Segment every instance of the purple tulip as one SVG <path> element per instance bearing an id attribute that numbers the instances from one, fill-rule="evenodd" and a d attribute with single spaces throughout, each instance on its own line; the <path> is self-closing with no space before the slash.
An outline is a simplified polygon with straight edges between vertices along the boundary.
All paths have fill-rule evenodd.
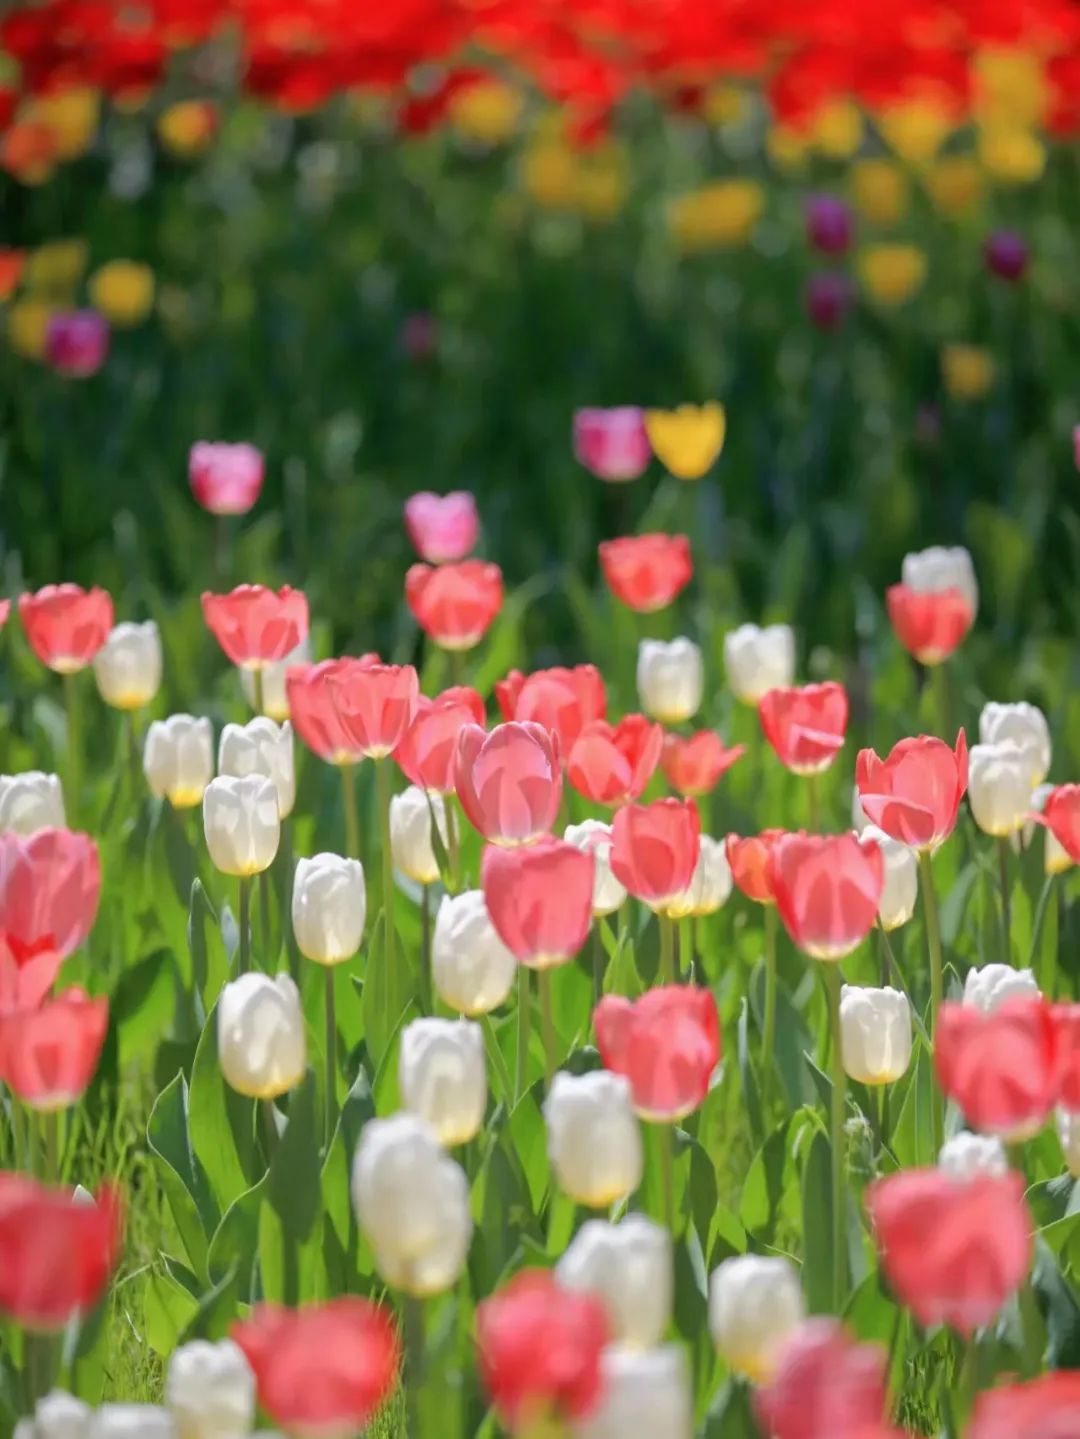
<path id="1" fill-rule="evenodd" d="M 986 263 L 991 272 L 1008 282 L 1018 282 L 1026 271 L 1029 254 L 1027 245 L 1020 233 L 1005 230 L 996 232 L 987 239 L 984 249 L 984 255 Z"/>
<path id="2" fill-rule="evenodd" d="M 435 353 L 438 337 L 437 321 L 431 313 L 426 311 L 419 311 L 408 314 L 402 324 L 400 334 L 401 349 L 410 360 L 419 362 L 429 360 Z"/>
<path id="3" fill-rule="evenodd" d="M 843 321 L 851 302 L 851 285 L 847 274 L 834 271 L 823 271 L 810 276 L 806 286 L 804 300 L 807 314 L 816 327 L 825 332 L 835 331 Z"/>
<path id="4" fill-rule="evenodd" d="M 608 408 L 584 408 L 575 412 L 573 435 L 575 456 L 582 465 L 600 479 L 615 482 L 633 480 L 643 473 L 651 457 L 651 448 L 645 428 L 643 412 L 636 406 Z"/>
<path id="5" fill-rule="evenodd" d="M 53 370 L 64 377 L 81 378 L 93 375 L 101 368 L 108 354 L 110 333 L 108 323 L 102 315 L 92 310 L 78 310 L 56 314 L 49 322 L 46 334 L 45 358 Z"/>
<path id="6" fill-rule="evenodd" d="M 845 202 L 833 196 L 819 194 L 808 197 L 805 206 L 805 223 L 808 242 L 815 250 L 828 255 L 840 255 L 846 253 L 852 244 L 853 226 L 851 213 Z"/>

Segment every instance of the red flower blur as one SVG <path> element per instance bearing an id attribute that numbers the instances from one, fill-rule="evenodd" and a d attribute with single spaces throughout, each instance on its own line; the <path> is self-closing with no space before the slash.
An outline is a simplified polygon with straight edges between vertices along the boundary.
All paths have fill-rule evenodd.
<path id="1" fill-rule="evenodd" d="M 978 1395 L 967 1433 L 969 1439 L 1067 1439 L 1080 1433 L 1080 1373 L 1074 1370 L 1061 1370 L 1023 1384 L 1010 1385 Z"/>
<path id="2" fill-rule="evenodd" d="M 721 1037 L 715 999 L 710 991 L 690 985 L 668 985 L 650 989 L 634 1002 L 613 993 L 602 998 L 593 1015 L 598 1048 L 605 1067 L 629 1079 L 635 1110 L 641 1118 L 654 1122 L 676 1123 L 702 1105 L 708 1092 L 710 1079 L 720 1059 Z"/>
<path id="3" fill-rule="evenodd" d="M 1045 824 L 1075 863 L 1080 863 L 1080 784 L 1073 783 L 1055 787 L 1048 796 L 1041 816 L 1031 816 Z"/>
<path id="4" fill-rule="evenodd" d="M 5 935 L 0 932 L 0 1021 L 6 1015 L 37 1008 L 54 985 L 64 959 L 55 950 L 47 949 L 20 958 Z"/>
<path id="5" fill-rule="evenodd" d="M 600 542 L 599 559 L 606 580 L 616 598 L 633 610 L 643 613 L 650 613 L 666 607 L 687 585 L 694 574 L 688 537 L 653 533 Z"/>
<path id="6" fill-rule="evenodd" d="M 47 1112 L 67 1108 L 77 1102 L 87 1088 L 97 1067 L 108 1028 L 108 1001 L 104 998 L 92 999 L 80 989 L 72 988 L 35 1010 L 0 1016 L 0 1078 L 23 1103 L 35 1110 Z"/>
<path id="7" fill-rule="evenodd" d="M 538 671 L 526 676 L 515 669 L 495 685 L 496 698 L 505 720 L 531 721 L 558 735 L 561 755 L 567 756 L 586 724 L 605 718 L 606 702 L 604 683 L 598 669 L 592 665 L 580 665 L 572 668 L 557 667 Z"/>
<path id="8" fill-rule="evenodd" d="M 773 848 L 787 832 L 773 827 L 753 836 L 741 837 L 733 833 L 727 836 L 725 844 L 726 855 L 736 886 L 748 897 L 758 903 L 767 904 L 776 903 L 771 884 L 770 861 Z"/>
<path id="9" fill-rule="evenodd" d="M 855 1342 L 836 1319 L 821 1317 L 806 1320 L 783 1347 L 775 1376 L 757 1391 L 754 1406 L 761 1426 L 777 1439 L 878 1439 L 886 1404 L 886 1355 L 878 1346 Z"/>
<path id="10" fill-rule="evenodd" d="M 470 554 L 478 541 L 479 521 L 474 497 L 469 492 L 457 491 L 442 497 L 426 491 L 412 495 L 405 503 L 404 512 L 406 529 L 412 544 L 423 561 L 435 565 L 460 561 Z"/>
<path id="11" fill-rule="evenodd" d="M 289 667 L 286 677 L 286 691 L 291 722 L 303 742 L 322 760 L 340 766 L 358 763 L 365 755 L 347 732 L 335 705 L 331 691 L 331 683 L 345 681 L 355 672 L 380 663 L 377 655 L 369 654 L 358 658 L 345 657 Z"/>
<path id="12" fill-rule="evenodd" d="M 348 748 L 366 758 L 383 759 L 394 751 L 411 724 L 419 697 L 419 680 L 414 667 L 361 662 L 333 672 L 327 681 L 330 700 L 338 715 Z"/>
<path id="13" fill-rule="evenodd" d="M 405 595 L 408 606 L 421 629 L 438 645 L 446 650 L 461 651 L 474 647 L 482 638 L 501 608 L 503 601 L 502 573 L 498 565 L 480 560 L 468 560 L 457 564 L 446 564 L 436 567 L 420 563 L 410 567 L 405 580 Z"/>
<path id="14" fill-rule="evenodd" d="M 873 928 L 884 883 L 884 863 L 880 848 L 871 842 L 863 843 L 852 833 L 821 836 L 797 833 L 780 836 L 769 856 L 767 883 L 776 901 L 780 917 L 796 946 L 818 960 L 837 961 L 854 950 Z"/>
<path id="15" fill-rule="evenodd" d="M 548 969 L 568 962 L 584 945 L 592 920 L 592 901 L 595 864 L 593 853 L 547 835 L 530 845 L 511 848 L 488 845 L 483 852 L 482 887 L 486 906 L 496 932 L 521 965 L 537 969 Z"/>
<path id="16" fill-rule="evenodd" d="M 478 693 L 469 687 L 454 687 L 431 699 L 419 695 L 413 720 L 394 753 L 394 758 L 411 783 L 444 795 L 452 793 L 455 787 L 454 768 L 458 736 L 466 724 L 484 725 L 484 704 Z"/>
<path id="17" fill-rule="evenodd" d="M 903 584 L 895 584 L 886 591 L 886 599 L 889 618 L 899 643 L 921 663 L 928 666 L 940 664 L 951 655 L 967 635 L 974 621 L 974 612 L 969 601 L 960 589 L 952 588 L 937 592 L 918 592 Z"/>
<path id="18" fill-rule="evenodd" d="M 121 1215 L 119 1199 L 110 1187 L 101 1188 L 94 1203 L 75 1198 L 72 1190 L 48 1188 L 21 1174 L 0 1173 L 0 1310 L 30 1330 L 44 1332 L 62 1331 L 73 1317 L 89 1312 L 101 1297 L 120 1255 Z"/>
<path id="19" fill-rule="evenodd" d="M 527 844 L 553 829 L 563 791 L 558 739 L 541 726 L 530 722 L 512 722 L 496 726 L 488 734 L 478 725 L 464 725 L 459 734 L 455 759 L 455 781 L 457 794 L 465 814 L 474 828 L 492 843 L 507 845 Z"/>
<path id="20" fill-rule="evenodd" d="M 44 829 L 24 838 L 10 832 L 0 834 L 0 931 L 18 967 L 50 951 L 64 959 L 84 942 L 94 922 L 99 901 L 101 878 L 97 844 L 88 835 L 63 829 Z"/>
<path id="21" fill-rule="evenodd" d="M 191 446 L 188 465 L 189 481 L 195 499 L 202 508 L 216 516 L 246 514 L 258 499 L 264 481 L 264 460 L 260 451 L 251 444 L 200 441 Z"/>
<path id="22" fill-rule="evenodd" d="M 228 658 L 234 665 L 251 670 L 258 670 L 283 659 L 307 636 L 309 626 L 308 603 L 304 594 L 286 585 L 276 591 L 262 585 L 243 584 L 223 596 L 204 592 L 201 599 L 204 620 Z"/>
<path id="23" fill-rule="evenodd" d="M 612 806 L 638 798 L 645 788 L 659 763 L 664 737 L 662 728 L 638 713 L 624 717 L 615 727 L 601 719 L 587 725 L 575 743 L 567 762 L 567 778 L 572 786 L 593 803 Z"/>
<path id="24" fill-rule="evenodd" d="M 968 760 L 966 737 L 961 729 L 954 750 L 938 738 L 923 736 L 901 740 L 882 761 L 872 749 L 860 750 L 856 764 L 856 782 L 860 803 L 868 819 L 890 836 L 917 850 L 933 851 L 952 833 L 967 786 Z"/>
<path id="25" fill-rule="evenodd" d="M 48 667 L 59 674 L 74 673 L 86 667 L 104 644 L 113 626 L 113 603 L 109 594 L 96 586 L 88 591 L 75 584 L 65 583 L 58 585 L 48 585 L 34 593 L 23 593 L 18 600 L 18 612 L 28 641 L 36 656 Z"/>
<path id="26" fill-rule="evenodd" d="M 700 818 L 694 801 L 665 798 L 646 805 L 628 805 L 618 810 L 612 824 L 611 868 L 615 876 L 630 893 L 656 910 L 662 910 L 668 902 L 689 887 L 700 853 Z"/>
<path id="27" fill-rule="evenodd" d="M 740 744 L 726 748 L 720 736 L 713 730 L 703 730 L 684 738 L 673 733 L 666 734 L 661 762 L 664 774 L 672 788 L 683 796 L 696 797 L 710 792 L 724 774 L 745 754 L 745 746 Z"/>
<path id="28" fill-rule="evenodd" d="M 848 698 L 843 686 L 835 681 L 798 687 L 774 689 L 765 694 L 759 704 L 759 717 L 764 735 L 783 764 L 794 773 L 808 775 L 820 773 L 829 767 L 844 743 L 848 717 Z"/>
<path id="29" fill-rule="evenodd" d="M 971 1127 L 1012 1141 L 1030 1137 L 1040 1129 L 1057 1101 L 1061 1084 L 1061 1045 L 1053 1008 L 1042 998 L 1014 998 L 987 1014 L 971 1005 L 948 1002 L 940 1006 L 935 1037 L 935 1069 L 944 1094 L 956 1102 Z"/>

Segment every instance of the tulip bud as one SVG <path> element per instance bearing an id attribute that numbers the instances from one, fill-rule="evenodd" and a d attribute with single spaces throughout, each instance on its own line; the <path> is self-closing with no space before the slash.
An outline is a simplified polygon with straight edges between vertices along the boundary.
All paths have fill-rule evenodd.
<path id="1" fill-rule="evenodd" d="M 401 874 L 421 885 L 431 884 L 439 880 L 439 867 L 432 839 L 432 824 L 437 824 L 444 848 L 449 842 L 444 797 L 436 793 L 429 794 L 418 786 L 412 785 L 390 799 L 390 833 L 394 865 Z"/>
<path id="2" fill-rule="evenodd" d="M 162 676 L 162 650 L 159 629 L 153 620 L 141 624 L 126 622 L 116 625 L 91 663 L 99 691 L 106 704 L 125 711 L 140 709 L 150 703 L 158 692 Z"/>
<path id="3" fill-rule="evenodd" d="M 241 778 L 221 776 L 210 782 L 203 797 L 204 832 L 211 859 L 217 869 L 228 875 L 247 877 L 268 869 L 276 854 L 280 836 L 277 792 L 272 782 L 260 774 Z"/>
<path id="4" fill-rule="evenodd" d="M 323 965 L 335 965 L 351 958 L 360 949 L 366 917 L 366 888 L 363 866 L 359 861 L 330 853 L 320 853 L 309 859 L 303 858 L 296 863 L 292 902 L 292 924 L 297 945 L 303 956 Z"/>
<path id="5" fill-rule="evenodd" d="M 775 1374 L 784 1345 L 803 1321 L 805 1311 L 797 1272 L 788 1260 L 779 1256 L 744 1255 L 725 1260 L 711 1275 L 709 1294 L 709 1326 L 716 1348 L 733 1371 L 754 1383 L 763 1383 Z"/>
<path id="6" fill-rule="evenodd" d="M 398 1073 L 402 1107 L 426 1121 L 444 1147 L 468 1143 L 482 1127 L 487 1099 L 487 1079 L 483 1032 L 479 1025 L 469 1020 L 422 1018 L 412 1022 L 402 1031 Z"/>
<path id="7" fill-rule="evenodd" d="M 1000 837 L 1014 834 L 1022 828 L 1032 803 L 1031 760 L 1023 747 L 1009 740 L 990 745 L 978 744 L 971 748 L 969 759 L 968 792 L 972 815 L 977 825 L 987 834 Z"/>
<path id="8" fill-rule="evenodd" d="M 875 842 L 884 860 L 884 884 L 878 904 L 878 920 L 884 930 L 891 931 L 903 925 L 912 917 L 918 898 L 918 863 L 914 852 L 906 845 L 890 836 L 873 824 L 864 822 L 860 835 L 860 843 Z M 854 800 L 858 804 L 858 791 Z"/>
<path id="9" fill-rule="evenodd" d="M 699 856 L 689 886 L 669 902 L 665 912 L 672 918 L 709 915 L 720 909 L 732 892 L 733 878 L 724 843 L 703 834 L 700 838 Z"/>
<path id="10" fill-rule="evenodd" d="M 1047 876 L 1056 875 L 1064 872 L 1072 866 L 1074 860 L 1058 837 L 1049 826 L 1044 826 L 1044 871 Z M 1052 785 L 1045 784 L 1038 787 L 1032 794 L 1032 812 L 1044 813 L 1047 802 L 1057 787 Z M 1030 843 L 1031 833 L 1035 829 L 1034 823 L 1030 823 L 1024 829 L 1024 844 Z"/>
<path id="11" fill-rule="evenodd" d="M 1080 1114 L 1059 1108 L 1057 1112 L 1057 1128 L 1059 1138 L 1069 1173 L 1074 1178 L 1080 1178 Z"/>
<path id="12" fill-rule="evenodd" d="M 14 1439 L 84 1439 L 92 1414 L 90 1406 L 63 1391 L 55 1390 L 38 1400 L 32 1418 L 21 1419 L 16 1427 Z"/>
<path id="13" fill-rule="evenodd" d="M 972 617 L 977 612 L 979 595 L 971 554 L 964 547 L 950 547 L 934 546 L 922 551 L 905 555 L 902 563 L 901 583 L 915 594 L 940 594 L 948 590 L 957 590 L 963 598 Z"/>
<path id="14" fill-rule="evenodd" d="M 273 1099 L 294 1087 L 303 1076 L 308 1061 L 304 1018 L 299 992 L 291 977 L 283 973 L 274 978 L 262 973 L 246 973 L 223 986 L 217 1005 L 219 1063 L 226 1082 L 236 1091 L 250 1098 Z"/>
<path id="15" fill-rule="evenodd" d="M 604 1304 L 613 1341 L 647 1350 L 660 1343 L 670 1322 L 673 1298 L 673 1256 L 669 1231 L 640 1214 L 629 1214 L 617 1225 L 599 1219 L 587 1221 L 580 1229 L 556 1266 L 556 1279 L 563 1288 L 591 1293 Z"/>
<path id="16" fill-rule="evenodd" d="M 243 725 L 229 724 L 224 727 L 219 744 L 218 767 L 219 775 L 242 778 L 254 775 L 262 776 L 272 781 L 277 797 L 279 819 L 287 818 L 294 808 L 296 789 L 292 725 L 287 721 L 279 726 L 273 720 L 260 716 Z"/>
<path id="17" fill-rule="evenodd" d="M 183 714 L 174 714 L 165 720 L 152 722 L 147 733 L 144 750 L 144 772 L 152 795 L 167 797 L 174 808 L 183 809 L 191 808 L 200 803 L 214 773 L 213 732 L 209 719 Z"/>
<path id="18" fill-rule="evenodd" d="M 636 676 L 638 693 L 642 709 L 651 717 L 665 724 L 676 724 L 689 719 L 696 713 L 702 702 L 704 679 L 701 649 L 689 639 L 682 637 L 669 643 L 648 639 L 640 641 Z"/>
<path id="19" fill-rule="evenodd" d="M 164 1400 L 176 1423 L 178 1439 L 240 1439 L 250 1433 L 255 1411 L 255 1384 L 252 1372 L 242 1351 L 229 1338 L 216 1343 L 197 1340 L 175 1349 L 168 1363 Z"/>
<path id="20" fill-rule="evenodd" d="M 985 1014 L 991 1014 L 1008 1001 L 1016 999 L 1038 999 L 1041 992 L 1032 971 L 1028 969 L 1019 970 L 1008 964 L 992 963 L 985 966 L 969 970 L 965 980 L 963 1003 L 979 1010 Z"/>
<path id="21" fill-rule="evenodd" d="M 573 1428 L 574 1439 L 686 1439 L 692 1439 L 694 1428 L 692 1395 L 684 1354 L 678 1346 L 672 1345 L 645 1351 L 617 1346 L 606 1347 L 601 1357 L 602 1397 L 598 1408 Z"/>
<path id="22" fill-rule="evenodd" d="M 388 1284 L 418 1298 L 442 1292 L 454 1283 L 463 1269 L 472 1230 L 467 1179 L 462 1168 L 441 1149 L 434 1133 L 422 1119 L 407 1113 L 369 1121 L 362 1131 L 352 1170 L 352 1199 L 359 1226 L 371 1243 L 378 1271 Z"/>
<path id="23" fill-rule="evenodd" d="M 468 1016 L 487 1013 L 501 1005 L 507 998 L 516 978 L 517 963 L 513 955 L 498 936 L 489 915 L 482 890 L 469 890 L 454 896 L 444 894 L 436 916 L 432 948 L 432 977 L 438 997 L 451 1009 Z"/>
<path id="24" fill-rule="evenodd" d="M 0 832 L 10 832 L 26 838 L 43 828 L 66 828 L 64 802 L 60 779 L 57 775 L 38 771 L 29 771 L 16 774 L 0 776 Z"/>
<path id="25" fill-rule="evenodd" d="M 582 851 L 591 852 L 594 859 L 594 876 L 592 910 L 594 916 L 601 917 L 615 912 L 626 899 L 627 891 L 614 876 L 611 869 L 612 827 L 596 819 L 586 819 L 579 824 L 567 826 L 563 839 Z"/>
<path id="26" fill-rule="evenodd" d="M 892 988 L 868 988 L 844 985 L 842 989 L 840 1013 L 842 1059 L 845 1071 L 853 1080 L 869 1085 L 891 1083 L 905 1073 L 910 1063 L 913 1041 L 911 1011 L 906 995 Z"/>
<path id="27" fill-rule="evenodd" d="M 980 1175 L 1003 1177 L 1008 1171 L 1008 1158 L 1003 1144 L 997 1137 L 978 1135 L 962 1130 L 946 1141 L 939 1152 L 938 1167 L 954 1178 L 966 1182 Z"/>
<path id="28" fill-rule="evenodd" d="M 621 1076 L 602 1071 L 593 1071 L 577 1077 L 564 1072 L 556 1073 L 544 1105 L 549 1157 L 560 1187 L 573 1201 L 586 1207 L 603 1209 L 630 1194 L 640 1183 L 643 1171 L 643 1150 L 639 1125 L 632 1108 L 629 1082 Z"/>
<path id="29" fill-rule="evenodd" d="M 740 701 L 755 706 L 769 690 L 789 687 L 793 683 L 795 664 L 795 643 L 793 630 L 788 625 L 774 625 L 762 628 L 752 624 L 745 624 L 726 634 L 724 641 L 724 659 L 729 686 Z"/>
<path id="30" fill-rule="evenodd" d="M 103 1404 L 90 1419 L 86 1432 L 86 1439 L 177 1439 L 177 1430 L 172 1418 L 166 1410 L 152 1404 Z"/>
<path id="31" fill-rule="evenodd" d="M 1049 771 L 1052 757 L 1052 747 L 1046 717 L 1040 709 L 1026 702 L 1009 704 L 987 703 L 980 712 L 979 731 L 980 744 L 993 746 L 1010 740 L 1021 748 L 1029 765 L 1032 789 L 1041 784 Z"/>
<path id="32" fill-rule="evenodd" d="M 268 663 L 262 672 L 262 711 L 269 718 L 280 723 L 290 718 L 290 708 L 286 685 L 287 672 L 291 667 L 308 665 L 311 661 L 311 644 L 309 635 L 305 637 L 283 660 Z M 256 695 L 255 671 L 243 668 L 238 670 L 242 691 L 249 706 L 254 707 Z"/>

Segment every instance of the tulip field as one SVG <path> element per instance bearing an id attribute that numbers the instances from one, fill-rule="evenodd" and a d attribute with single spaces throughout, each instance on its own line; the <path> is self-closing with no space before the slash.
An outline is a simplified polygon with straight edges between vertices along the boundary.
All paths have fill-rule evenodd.
<path id="1" fill-rule="evenodd" d="M 0 24 L 0 1439 L 1080 1439 L 1080 230 L 1080 11 L 1072 0 L 906 0 L 905 5 L 724 0 L 14 0 Z"/>

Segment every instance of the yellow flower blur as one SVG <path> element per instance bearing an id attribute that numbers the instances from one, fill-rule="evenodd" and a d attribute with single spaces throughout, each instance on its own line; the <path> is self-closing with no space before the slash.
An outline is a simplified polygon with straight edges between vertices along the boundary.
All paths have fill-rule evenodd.
<path id="1" fill-rule="evenodd" d="M 627 163 L 624 148 L 613 141 L 605 141 L 577 154 L 577 209 L 588 218 L 597 221 L 609 221 L 624 208 L 628 192 Z"/>
<path id="2" fill-rule="evenodd" d="M 117 259 L 100 267 L 89 279 L 88 290 L 92 303 L 113 325 L 124 328 L 136 326 L 145 319 L 153 303 L 155 287 L 154 273 L 148 265 L 125 259 Z"/>
<path id="3" fill-rule="evenodd" d="M 764 209 L 764 196 L 761 186 L 753 180 L 734 179 L 717 181 L 679 197 L 671 203 L 668 213 L 669 228 L 679 248 L 685 252 L 692 253 L 743 245 L 748 241 Z"/>
<path id="4" fill-rule="evenodd" d="M 36 298 L 23 298 L 16 301 L 10 306 L 7 316 L 7 327 L 8 339 L 12 350 L 25 358 L 40 359 L 44 353 L 49 322 L 56 309 L 47 302 Z"/>
<path id="5" fill-rule="evenodd" d="M 778 124 L 769 127 L 766 138 L 766 148 L 770 159 L 780 170 L 795 170 L 804 163 L 810 148 L 809 139 L 800 132 L 789 126 Z"/>
<path id="6" fill-rule="evenodd" d="M 987 127 L 1008 130 L 1037 128 L 1041 123 L 1046 111 L 1049 95 L 1042 57 L 1033 52 L 1009 47 L 992 47 L 980 51 L 974 62 L 975 90 L 974 110 L 978 122 Z"/>
<path id="7" fill-rule="evenodd" d="M 927 260 L 923 251 L 910 244 L 898 243 L 869 246 L 858 256 L 858 271 L 864 287 L 874 300 L 885 306 L 899 306 L 911 299 L 924 283 L 927 271 Z"/>
<path id="8" fill-rule="evenodd" d="M 995 375 L 995 363 L 992 355 L 983 347 L 965 343 L 952 343 L 944 346 L 941 355 L 942 374 L 947 392 L 951 398 L 962 401 L 976 400 L 984 397 L 993 383 Z"/>
<path id="9" fill-rule="evenodd" d="M 1009 184 L 1027 184 L 1039 179 L 1044 171 L 1046 160 L 1046 148 L 1036 135 L 1025 129 L 994 127 L 980 131 L 978 142 L 979 156 L 986 171 L 999 182 Z"/>
<path id="10" fill-rule="evenodd" d="M 75 290 L 86 268 L 88 253 L 87 243 L 81 237 L 47 242 L 30 253 L 24 272 L 24 282 L 27 289 L 37 293 L 67 298 Z"/>
<path id="11" fill-rule="evenodd" d="M 702 103 L 702 115 L 707 123 L 719 126 L 737 124 L 743 117 L 746 111 L 746 97 L 743 91 L 731 85 L 719 84 L 710 87 L 705 93 Z"/>
<path id="12" fill-rule="evenodd" d="M 545 209 L 576 213 L 597 221 L 606 221 L 618 214 L 625 204 L 628 185 L 625 153 L 617 143 L 608 141 L 584 151 L 575 148 L 549 129 L 525 151 L 521 164 L 522 185 L 534 203 Z"/>
<path id="13" fill-rule="evenodd" d="M 880 116 L 878 122 L 882 135 L 892 150 L 904 161 L 913 166 L 920 167 L 932 161 L 952 129 L 952 121 L 948 112 L 944 107 L 928 99 L 913 99 L 889 106 Z"/>
<path id="14" fill-rule="evenodd" d="M 653 451 L 669 473 L 682 480 L 696 480 L 702 477 L 719 456 L 723 447 L 726 431 L 726 416 L 724 408 L 720 403 L 713 401 L 700 406 L 685 404 L 673 410 L 648 410 L 645 414 L 645 427 Z"/>
<path id="15" fill-rule="evenodd" d="M 460 90 L 451 97 L 448 107 L 450 122 L 462 138 L 487 146 L 496 146 L 509 140 L 518 130 L 523 110 L 522 94 L 515 88 L 497 79 L 485 79 Z"/>
<path id="16" fill-rule="evenodd" d="M 971 211 L 981 199 L 983 187 L 983 173 L 973 158 L 963 155 L 941 157 L 927 172 L 924 181 L 928 193 L 937 210 L 952 217 L 959 217 Z"/>
<path id="17" fill-rule="evenodd" d="M 194 99 L 175 103 L 167 108 L 158 118 L 157 131 L 160 142 L 167 152 L 177 158 L 189 158 L 204 152 L 212 142 L 217 126 L 217 114 L 214 106 L 208 101 Z"/>
<path id="18" fill-rule="evenodd" d="M 73 88 L 50 95 L 37 97 L 26 108 L 24 117 L 48 128 L 52 133 L 57 157 L 62 160 L 71 160 L 86 152 L 93 140 L 100 119 L 100 98 L 98 92 L 89 88 Z"/>
<path id="19" fill-rule="evenodd" d="M 888 226 L 898 223 L 907 212 L 909 201 L 909 188 L 904 172 L 893 162 L 886 159 L 867 159 L 856 163 L 852 168 L 852 185 L 854 202 L 859 212 L 873 223 Z"/>
<path id="20" fill-rule="evenodd" d="M 829 158 L 840 160 L 852 158 L 862 142 L 865 127 L 860 109 L 852 102 L 847 100 L 832 100 L 821 108 L 814 117 L 810 131 L 810 137 L 814 145 L 821 154 Z"/>

